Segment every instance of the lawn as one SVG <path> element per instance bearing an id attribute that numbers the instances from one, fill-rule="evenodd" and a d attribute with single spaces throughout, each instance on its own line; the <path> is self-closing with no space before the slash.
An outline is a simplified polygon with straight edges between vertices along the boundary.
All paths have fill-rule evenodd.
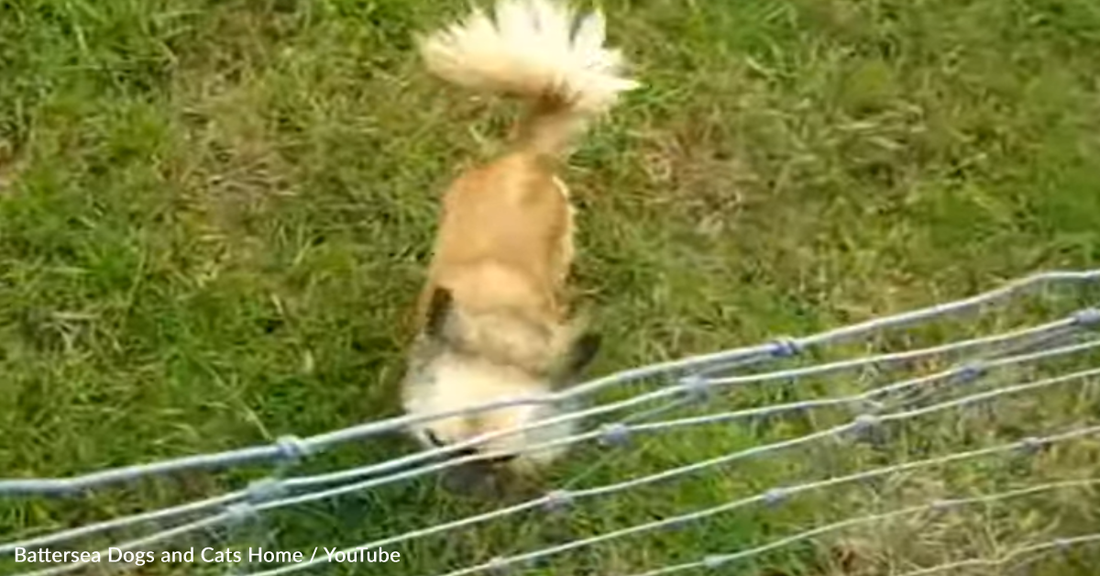
<path id="1" fill-rule="evenodd" d="M 457 15 L 462 3 L 422 0 L 0 0 L 0 477 L 60 476 L 319 433 L 400 413 L 396 399 L 408 314 L 423 277 L 441 189 L 463 166 L 495 155 L 515 108 L 444 87 L 424 74 L 412 51 L 412 35 Z M 1032 271 L 1100 266 L 1100 4 L 1093 0 L 606 0 L 610 32 L 646 84 L 588 136 L 566 176 L 580 205 L 577 284 L 606 342 L 593 374 L 822 330 L 977 293 Z M 429 574 L 726 502 L 799 478 L 1010 440 L 1100 421 L 1100 391 L 1078 385 L 1011 401 L 995 415 L 948 416 L 897 432 L 887 450 L 816 451 L 725 466 L 699 476 L 602 498 L 570 514 L 535 513 L 400 545 L 401 565 L 360 565 L 358 574 Z M 865 509 L 953 494 L 1001 491 L 1040 478 L 1089 478 L 1100 470 L 1098 443 L 1083 441 L 1027 464 L 997 460 L 806 497 L 785 507 L 731 513 L 673 531 L 632 536 L 559 555 L 531 574 L 630 574 L 758 544 Z M 1096 532 L 1100 501 L 1064 492 L 1032 502 L 875 529 L 788 547 L 717 573 L 758 576 L 882 575 L 1003 549 L 1042 535 Z M 231 534 L 202 533 L 195 542 L 219 548 L 224 537 L 289 550 L 347 546 L 493 508 L 442 494 L 430 478 L 282 511 Z M 710 426 L 671 434 L 617 451 L 601 464 L 599 448 L 583 449 L 552 472 L 551 483 L 592 486 L 650 473 L 806 431 L 839 414 L 746 426 Z M 265 471 L 204 474 L 98 492 L 85 499 L 0 502 L 0 542 L 226 491 Z M 1062 301 L 1030 304 L 980 325 L 964 322 L 846 349 L 847 354 L 914 346 L 1048 320 L 1072 307 Z M 408 454 L 416 446 L 394 435 L 321 455 L 306 471 Z M 1030 567 L 1034 576 L 1093 574 L 1100 555 L 1095 548 L 1054 555 Z M 223 566 L 155 564 L 142 574 L 215 574 Z M 808 395 L 865 385 L 864 379 L 818 381 Z M 748 392 L 719 400 L 737 406 L 775 397 Z M 8 558 L 0 558 L 0 575 L 24 571 Z M 314 573 L 353 573 L 346 565 Z"/>

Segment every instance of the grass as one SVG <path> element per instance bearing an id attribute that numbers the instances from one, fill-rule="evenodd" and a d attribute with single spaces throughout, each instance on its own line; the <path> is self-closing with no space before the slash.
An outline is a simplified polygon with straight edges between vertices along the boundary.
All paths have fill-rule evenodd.
<path id="1" fill-rule="evenodd" d="M 444 88 L 423 74 L 411 50 L 412 32 L 444 23 L 461 6 L 424 0 L 117 0 L 0 0 L 0 476 L 54 476 L 271 441 L 282 434 L 308 435 L 396 413 L 405 317 L 422 279 L 440 189 L 462 166 L 493 155 L 512 108 Z M 581 207 L 577 281 L 607 340 L 596 373 L 829 328 L 973 293 L 1038 269 L 1096 267 L 1100 256 L 1100 5 L 1092 0 L 763 0 L 752 2 L 607 0 L 610 28 L 647 84 L 589 136 L 567 176 Z M 1006 403 L 996 414 L 952 416 L 896 432 L 890 450 L 817 451 L 723 467 L 719 472 L 602 499 L 568 516 L 531 515 L 401 547 L 401 565 L 361 565 L 355 574 L 431 573 L 736 499 L 781 482 L 967 445 L 983 445 L 1097 419 L 1095 390 L 1070 387 Z M 741 549 L 864 509 L 1014 486 L 1019 482 L 1096 475 L 1096 445 L 1082 442 L 1023 465 L 1012 459 L 900 478 L 878 485 L 801 498 L 787 507 L 731 513 L 672 532 L 631 537 L 563 555 L 534 574 L 625 574 Z M 888 574 L 969 554 L 988 554 L 1043 534 L 1095 532 L 1098 519 L 1077 495 L 1060 495 L 851 533 L 787 548 L 719 572 L 758 575 Z M 347 545 L 487 509 L 485 504 L 456 501 L 425 480 L 279 514 L 245 536 L 285 550 Z M 595 449 L 581 451 L 553 474 L 562 483 L 586 471 L 585 486 L 620 480 L 805 431 L 836 414 L 750 427 L 709 427 L 666 436 L 617 454 L 601 467 Z M 201 475 L 98 493 L 85 501 L 0 503 L 0 541 L 222 491 L 260 473 L 254 470 L 221 476 Z M 415 447 L 395 437 L 356 446 L 323 458 L 318 467 L 396 456 Z M 1030 574 L 1092 574 L 1096 549 L 1046 558 Z M 966 323 L 877 344 L 916 344 L 976 329 Z M 999 321 L 1001 327 L 1046 319 L 1050 309 L 1035 304 Z M 214 574 L 222 567 L 155 564 L 148 573 Z M 817 393 L 866 383 L 835 379 L 816 383 Z M 0 558 L 0 573 L 22 567 Z"/>

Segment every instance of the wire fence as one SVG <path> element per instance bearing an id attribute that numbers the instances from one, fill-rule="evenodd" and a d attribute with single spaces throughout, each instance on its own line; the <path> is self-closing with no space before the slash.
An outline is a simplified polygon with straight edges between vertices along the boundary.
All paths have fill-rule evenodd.
<path id="1" fill-rule="evenodd" d="M 411 424 L 458 415 L 461 411 L 377 421 L 305 438 L 286 436 L 272 444 L 105 470 L 71 478 L 0 478 L 0 502 L 32 498 L 78 500 L 105 489 L 196 471 L 213 472 L 274 463 L 276 470 L 243 488 L 220 495 L 0 543 L 0 562 L 32 549 L 85 550 L 91 542 L 105 558 L 109 549 L 123 551 L 170 548 L 177 541 L 242 526 L 269 513 L 413 481 L 493 454 L 463 455 L 465 450 L 502 436 L 576 419 L 590 424 L 571 437 L 530 447 L 585 446 L 610 458 L 633 446 L 630 442 L 720 426 L 748 428 L 758 423 L 840 410 L 839 422 L 815 427 L 789 438 L 767 441 L 620 481 L 575 488 L 578 479 L 529 499 L 317 555 L 251 572 L 265 576 L 329 568 L 333 559 L 485 526 L 522 513 L 569 513 L 591 502 L 642 489 L 699 478 L 727 466 L 809 449 L 823 455 L 852 443 L 871 442 L 904 425 L 926 426 L 931 419 L 1022 398 L 1036 400 L 1047 390 L 1081 391 L 1100 383 L 1100 311 L 1089 293 L 1080 308 L 1044 323 L 901 351 L 813 361 L 834 348 L 961 317 L 971 325 L 992 306 L 1064 289 L 1079 294 L 1100 285 L 1100 270 L 1050 272 L 1025 278 L 977 296 L 799 338 L 785 337 L 764 344 L 662 363 L 610 375 L 543 398 L 488 404 L 467 413 L 532 402 L 585 406 L 520 430 L 504 431 L 439 448 L 354 467 L 313 474 L 287 475 L 297 464 L 343 445 L 400 432 Z M 444 576 L 530 571 L 566 553 L 593 549 L 601 544 L 690 525 L 752 507 L 775 511 L 799 496 L 951 466 L 1037 454 L 1100 440 L 1100 423 L 1087 414 L 1064 429 L 1049 427 L 994 444 L 831 475 L 822 479 L 774 486 L 706 507 L 518 553 L 497 555 L 445 572 Z M 644 576 L 719 569 L 862 527 L 1047 494 L 1085 490 L 1100 484 L 1096 471 L 1083 469 L 1073 478 L 1034 480 L 1031 485 L 857 514 L 765 542 L 651 569 Z M 1093 533 L 1060 535 L 1048 541 L 1029 542 L 988 557 L 953 559 L 929 566 L 890 572 L 910 576 L 983 568 L 1025 567 L 1047 553 L 1083 548 L 1100 541 L 1100 525 Z M 933 366 L 915 375 L 819 397 L 776 401 L 769 391 L 786 393 L 823 377 L 862 382 L 867 374 L 908 372 L 914 366 Z M 37 565 L 22 575 L 72 574 L 98 565 L 92 559 Z M 728 409 L 739 392 L 761 405 Z M 763 365 L 801 359 L 804 365 L 763 371 Z M 118 542 L 111 537 L 152 527 L 137 537 Z M 635 393 L 632 388 L 655 379 L 665 384 Z M 678 411 L 687 415 L 653 420 Z M 28 566 L 8 563 L 18 572 Z"/>

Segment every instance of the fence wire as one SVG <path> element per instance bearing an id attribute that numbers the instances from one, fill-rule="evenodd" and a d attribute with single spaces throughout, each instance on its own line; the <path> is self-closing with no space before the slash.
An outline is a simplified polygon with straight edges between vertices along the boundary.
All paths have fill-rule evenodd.
<path id="1" fill-rule="evenodd" d="M 1014 373 L 1100 350 L 1100 309 L 1090 306 L 1050 322 L 934 346 L 767 371 L 748 372 L 767 363 L 809 357 L 810 351 L 960 316 L 1034 291 L 1100 285 L 1100 270 L 1050 272 L 1025 278 L 977 296 L 799 338 L 785 337 L 764 344 L 667 362 L 613 374 L 546 397 L 488 404 L 470 410 L 386 419 L 305 438 L 286 436 L 272 444 L 99 471 L 71 478 L 0 478 L 0 498 L 81 498 L 96 490 L 185 472 L 226 470 L 261 464 L 277 464 L 280 470 L 237 491 L 0 544 L 0 559 L 17 551 L 66 546 L 139 526 L 154 525 L 162 529 L 110 546 L 123 551 L 166 546 L 183 537 L 235 526 L 273 510 L 296 507 L 411 480 L 499 454 L 461 455 L 463 451 L 501 437 L 568 421 L 611 420 L 567 438 L 532 446 L 531 450 L 587 443 L 625 449 L 634 438 L 718 424 L 749 423 L 828 408 L 844 409 L 849 417 L 841 424 L 617 482 L 582 488 L 561 488 L 513 505 L 344 548 L 341 552 L 390 547 L 481 525 L 527 511 L 567 511 L 590 500 L 701 474 L 739 460 L 756 459 L 797 448 L 814 447 L 823 451 L 894 425 L 1057 387 L 1084 387 L 1100 378 L 1100 365 L 1045 378 L 1011 381 Z M 1051 446 L 1100 437 L 1100 426 L 1083 425 L 1072 429 L 1029 436 L 999 445 L 906 462 L 771 489 L 706 508 L 518 554 L 499 557 L 445 573 L 450 576 L 523 569 L 560 554 L 627 537 L 687 524 L 750 506 L 778 506 L 802 494 L 914 471 L 1017 453 L 1034 454 Z M 488 434 L 460 443 L 343 470 L 296 476 L 282 475 L 296 463 L 341 445 L 401 431 L 411 424 L 526 403 L 553 403 L 570 407 L 586 400 L 591 405 L 518 429 Z M 855 527 L 1047 492 L 1079 489 L 1100 483 L 1100 477 L 1044 483 L 1021 489 L 939 501 L 841 520 L 754 547 L 654 569 L 642 575 L 653 576 L 724 566 Z M 658 420 L 652 419 L 677 410 L 705 409 L 735 389 L 793 388 L 819 377 L 853 375 L 923 362 L 948 362 L 946 368 L 851 393 Z M 909 576 L 978 567 L 999 567 L 1043 554 L 1100 542 L 1100 532 L 1025 545 L 991 558 L 969 558 L 904 572 Z M 595 397 L 655 377 L 671 383 L 615 401 L 597 403 Z M 328 556 L 254 572 L 258 576 L 294 573 L 328 564 Z M 43 576 L 76 572 L 89 564 L 75 561 L 24 574 Z M 655 407 L 620 416 L 612 415 L 651 404 Z M 992 389 L 976 390 L 975 385 L 993 380 Z M 938 391 L 958 396 L 935 402 Z"/>

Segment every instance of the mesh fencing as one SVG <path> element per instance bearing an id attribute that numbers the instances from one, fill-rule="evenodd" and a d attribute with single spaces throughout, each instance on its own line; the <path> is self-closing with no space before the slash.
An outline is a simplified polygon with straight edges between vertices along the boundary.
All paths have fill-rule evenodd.
<path id="1" fill-rule="evenodd" d="M 646 443 L 706 429 L 718 434 L 784 425 L 794 433 L 756 435 L 754 443 L 716 454 L 625 479 L 586 485 L 581 474 L 532 498 L 352 545 L 306 548 L 306 558 L 282 563 L 264 561 L 252 574 L 264 576 L 330 569 L 331 563 L 378 549 L 395 549 L 423 539 L 444 537 L 523 515 L 566 516 L 602 499 L 643 490 L 678 491 L 684 482 L 731 474 L 730 469 L 769 459 L 785 459 L 801 473 L 825 471 L 821 478 L 763 486 L 724 501 L 523 551 L 482 550 L 443 576 L 553 570 L 555 559 L 648 534 L 707 527 L 706 521 L 732 514 L 781 515 L 797 499 L 814 495 L 836 504 L 842 515 L 764 541 L 740 542 L 733 549 L 716 549 L 704 557 L 663 561 L 627 573 L 651 576 L 748 565 L 777 552 L 836 544 L 851 532 L 881 533 L 897 523 L 916 522 L 1044 497 L 1073 501 L 1089 498 L 1100 477 L 1090 468 L 1100 429 L 1092 393 L 1100 379 L 1100 310 L 1095 306 L 1100 270 L 1051 272 L 1028 277 L 977 296 L 802 337 L 784 337 L 764 344 L 678 360 L 612 374 L 544 398 L 486 405 L 468 412 L 482 412 L 527 401 L 583 406 L 528 428 L 576 420 L 585 423 L 577 435 L 531 448 L 568 445 L 593 467 L 614 467 L 624 453 L 644 451 Z M 297 475 L 290 474 L 302 462 L 341 446 L 400 433 L 410 424 L 458 415 L 459 411 L 428 416 L 391 418 L 304 438 L 285 436 L 273 444 L 99 471 L 72 478 L 0 478 L 0 500 L 45 498 L 75 505 L 96 492 L 187 472 L 216 472 L 265 465 L 269 475 L 224 494 L 54 531 L 34 530 L 0 543 L 0 562 L 31 550 L 98 550 L 104 559 L 110 551 L 169 550 L 182 539 L 233 533 L 268 514 L 425 479 L 456 466 L 497 454 L 466 455 L 465 449 L 520 430 L 499 432 L 449 446 L 347 468 Z M 911 557 L 878 573 L 914 575 L 970 570 L 1024 570 L 1042 558 L 1086 548 L 1100 540 L 1100 527 L 1042 538 L 1050 527 L 984 557 L 950 558 L 919 567 Z M 916 478 L 926 482 L 962 465 L 985 471 L 1018 465 L 1021 459 L 1058 474 L 1005 474 L 1008 480 L 983 493 L 892 498 L 885 488 Z M 104 568 L 100 563 L 79 560 L 41 565 L 10 563 L 11 573 L 49 575 Z M 940 442 L 938 453 L 918 446 L 924 437 L 964 428 L 983 441 Z M 1006 407 L 1013 434 L 984 433 L 1007 426 L 984 419 L 977 427 L 958 424 Z M 946 334 L 946 341 L 883 352 L 871 340 L 910 343 Z M 840 488 L 870 487 L 876 502 L 830 495 Z M 1073 466 L 1036 465 L 1036 459 L 1066 456 L 1076 454 Z M 1021 308 L 1031 324 L 1019 326 L 1003 309 Z M 808 518 L 803 514 L 783 523 L 793 526 Z M 134 565 L 122 560 L 111 565 L 123 570 Z"/>

